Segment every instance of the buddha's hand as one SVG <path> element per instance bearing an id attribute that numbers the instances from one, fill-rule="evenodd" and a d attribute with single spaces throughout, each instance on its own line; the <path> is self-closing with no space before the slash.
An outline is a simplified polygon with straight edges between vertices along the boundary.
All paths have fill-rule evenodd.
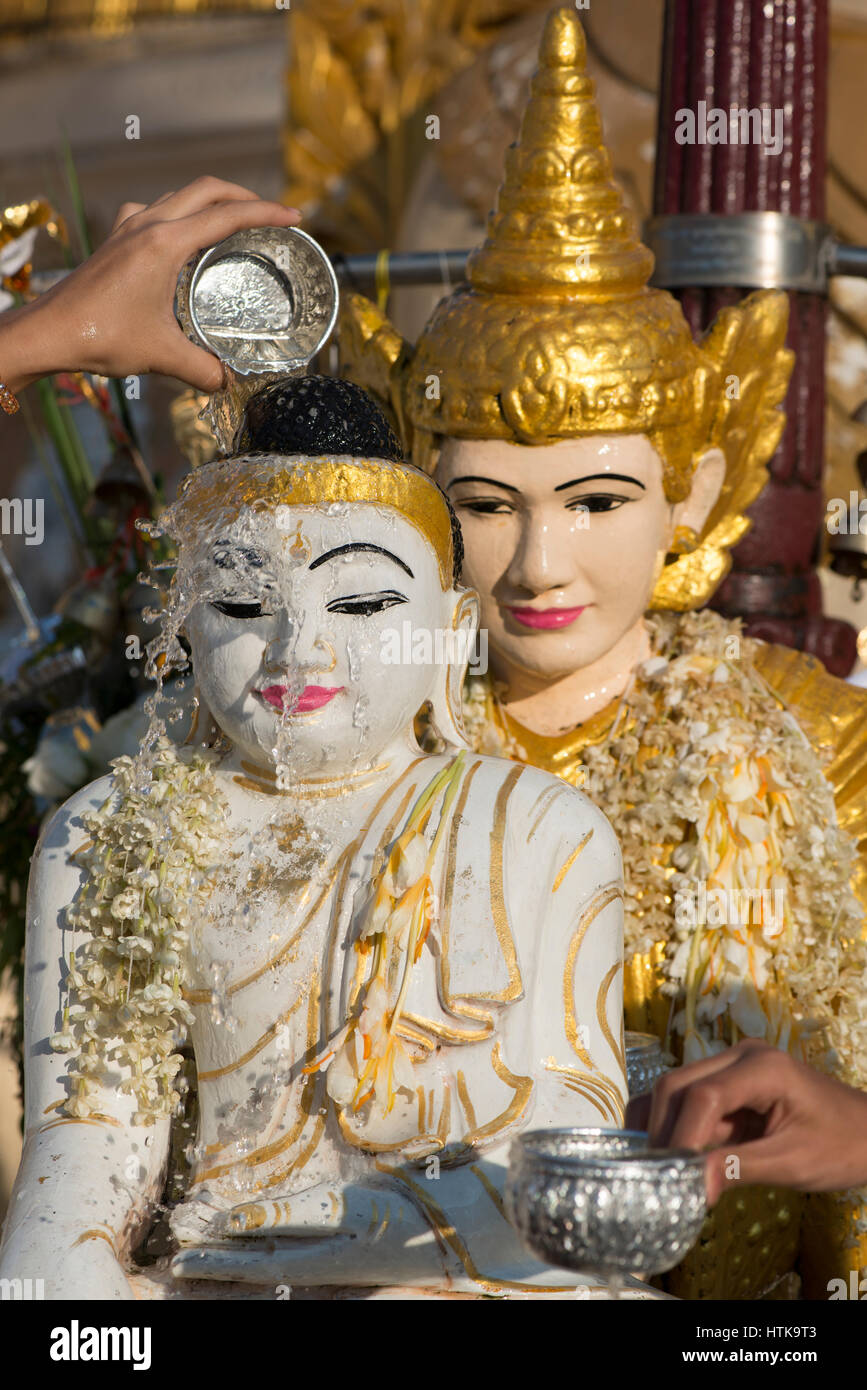
<path id="1" fill-rule="evenodd" d="M 215 1235 L 222 1242 L 219 1248 L 207 1247 L 184 1251 L 175 1258 L 171 1271 L 178 1277 L 235 1280 L 258 1284 L 361 1284 L 370 1285 L 435 1282 L 443 1279 L 444 1265 L 432 1228 L 409 1199 L 391 1185 L 323 1183 L 286 1198 L 275 1198 L 241 1204 L 225 1214 Z"/>
<path id="2" fill-rule="evenodd" d="M 3 316 L 0 326 L 0 378 L 15 391 L 41 376 L 64 370 L 83 370 L 114 377 L 156 372 L 183 380 L 203 391 L 216 391 L 223 383 L 223 367 L 216 357 L 186 339 L 172 312 L 177 279 L 182 266 L 196 253 L 243 229 L 261 226 L 290 226 L 300 221 L 300 212 L 263 199 L 247 188 L 212 177 L 203 177 L 149 205 L 130 203 L 121 206 L 109 238 L 87 261 L 32 304 Z"/>

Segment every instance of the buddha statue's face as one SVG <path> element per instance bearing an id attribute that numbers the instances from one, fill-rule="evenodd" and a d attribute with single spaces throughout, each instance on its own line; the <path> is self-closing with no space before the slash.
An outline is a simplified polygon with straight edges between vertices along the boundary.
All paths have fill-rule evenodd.
<path id="1" fill-rule="evenodd" d="M 340 503 L 327 506 L 280 506 L 267 511 L 244 509 L 237 519 L 204 542 L 187 543 L 180 553 L 200 595 L 186 622 L 198 691 L 219 726 L 243 756 L 260 765 L 289 764 L 293 774 L 339 773 L 378 758 L 396 739 L 410 737 L 413 718 L 428 697 L 436 674 L 430 665 L 383 663 L 387 629 L 437 630 L 450 622 L 455 593 L 443 591 L 437 559 L 429 540 L 397 511 L 365 503 Z"/>
<path id="2" fill-rule="evenodd" d="M 706 455 L 689 500 L 674 507 L 664 495 L 662 461 L 646 436 L 599 435 L 539 446 L 521 446 L 506 441 L 445 439 L 435 474 L 459 515 L 465 546 L 464 580 L 481 594 L 481 620 L 495 658 L 542 678 L 557 679 L 604 658 L 641 622 L 677 524 L 701 528 L 722 480 L 723 457 L 715 450 Z"/>

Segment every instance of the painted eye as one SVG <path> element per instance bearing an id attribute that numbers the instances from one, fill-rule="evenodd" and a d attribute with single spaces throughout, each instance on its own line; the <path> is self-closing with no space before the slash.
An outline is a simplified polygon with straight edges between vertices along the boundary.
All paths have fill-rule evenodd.
<path id="1" fill-rule="evenodd" d="M 495 498 L 482 498 L 478 499 L 457 499 L 455 505 L 458 510 L 464 510 L 481 515 L 503 515 L 510 514 L 513 510 L 512 506 L 503 499 Z"/>
<path id="2" fill-rule="evenodd" d="M 600 494 L 573 500 L 567 504 L 567 509 L 575 511 L 587 511 L 591 513 L 606 513 L 620 508 L 623 504 L 631 499 L 609 495 Z"/>
<path id="3" fill-rule="evenodd" d="M 394 606 L 407 602 L 406 597 L 396 591 L 387 591 L 378 593 L 353 595 L 330 602 L 327 606 L 328 612 L 367 617 L 384 611 Z"/>
<path id="4" fill-rule="evenodd" d="M 258 602 L 244 603 L 234 603 L 226 601 L 213 601 L 211 606 L 218 611 L 228 617 L 236 619 L 251 619 L 263 616 L 264 612 L 262 605 Z"/>

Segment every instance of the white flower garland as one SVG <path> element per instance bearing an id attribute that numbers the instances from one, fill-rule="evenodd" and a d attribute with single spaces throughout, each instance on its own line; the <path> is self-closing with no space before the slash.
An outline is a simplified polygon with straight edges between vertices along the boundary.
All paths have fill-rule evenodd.
<path id="1" fill-rule="evenodd" d="M 88 872 L 80 893 L 65 915 L 70 927 L 89 933 L 84 946 L 70 953 L 62 1031 L 49 1040 L 56 1051 L 74 1053 L 69 1067 L 74 1091 L 64 1110 L 74 1117 L 86 1117 L 97 1108 L 94 1095 L 111 1065 L 129 1066 L 131 1074 L 119 1088 L 136 1096 L 135 1123 L 145 1124 L 177 1110 L 181 1094 L 172 1085 L 183 1063 L 177 1048 L 193 1015 L 182 995 L 182 968 L 193 910 L 209 896 L 215 872 L 225 854 L 227 804 L 212 773 L 213 755 L 178 747 L 161 737 L 146 766 L 127 756 L 114 760 L 112 793 L 99 810 L 81 817 L 91 838 L 75 855 Z"/>
<path id="2" fill-rule="evenodd" d="M 867 1080 L 867 947 L 861 938 L 863 912 L 850 886 L 856 847 L 837 824 L 833 792 L 804 733 L 768 690 L 752 660 L 756 645 L 713 612 L 649 617 L 654 656 L 640 668 L 603 744 L 585 748 L 583 789 L 612 821 L 624 859 L 627 956 L 648 951 L 657 941 L 667 942 L 666 989 L 674 998 L 673 1030 L 682 1036 L 685 1062 L 722 1049 L 742 1036 L 757 1036 L 830 1069 L 850 1083 L 863 1086 Z M 486 677 L 470 680 L 463 713 L 470 743 L 482 752 L 523 754 L 491 719 L 492 689 Z M 676 912 L 676 903 L 695 902 L 694 889 L 701 883 L 730 897 L 752 891 L 758 902 L 744 921 L 716 920 L 711 911 Z M 759 905 L 761 892 L 782 897 L 782 914 L 770 913 Z"/>

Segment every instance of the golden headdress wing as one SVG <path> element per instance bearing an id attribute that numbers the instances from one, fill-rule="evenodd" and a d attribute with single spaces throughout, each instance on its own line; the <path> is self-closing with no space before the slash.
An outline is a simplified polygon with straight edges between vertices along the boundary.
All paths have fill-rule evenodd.
<path id="1" fill-rule="evenodd" d="M 697 548 L 664 567 L 653 593 L 652 608 L 685 611 L 699 607 L 708 600 L 731 567 L 731 549 L 751 526 L 746 512 L 768 479 L 767 465 L 778 444 L 786 421 L 781 407 L 794 363 L 794 354 L 784 346 L 788 320 L 788 300 L 784 292 L 760 291 L 720 313 L 699 348 L 702 357 L 703 397 L 698 435 L 705 450 L 718 445 L 726 456 L 726 475 L 720 495 L 709 517 Z"/>
<path id="2" fill-rule="evenodd" d="M 405 385 L 415 348 L 402 337 L 376 305 L 356 291 L 343 290 L 341 294 L 338 322 L 338 332 L 341 374 L 373 394 L 389 415 L 407 454 L 412 452 L 413 430 L 405 409 Z"/>

